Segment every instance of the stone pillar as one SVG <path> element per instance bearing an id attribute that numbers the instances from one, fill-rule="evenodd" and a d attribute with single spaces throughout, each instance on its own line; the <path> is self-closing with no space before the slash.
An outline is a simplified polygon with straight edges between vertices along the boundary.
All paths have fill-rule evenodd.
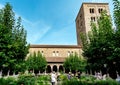
<path id="1" fill-rule="evenodd" d="M 40 75 L 40 69 L 38 74 Z"/>
<path id="2" fill-rule="evenodd" d="M 51 66 L 51 71 L 53 71 L 53 65 L 49 65 Z"/>
<path id="3" fill-rule="evenodd" d="M 59 72 L 59 65 L 57 65 L 57 72 Z"/>
<path id="4" fill-rule="evenodd" d="M 90 75 L 92 75 L 92 70 L 90 68 Z"/>
<path id="5" fill-rule="evenodd" d="M 46 68 L 45 70 L 45 76 L 46 74 Z"/>
<path id="6" fill-rule="evenodd" d="M 2 76 L 2 69 L 0 72 L 0 79 Z"/>
<path id="7" fill-rule="evenodd" d="M 7 76 L 9 76 L 10 70 L 8 70 Z"/>
<path id="8" fill-rule="evenodd" d="M 65 74 L 65 68 L 63 66 L 63 71 Z"/>

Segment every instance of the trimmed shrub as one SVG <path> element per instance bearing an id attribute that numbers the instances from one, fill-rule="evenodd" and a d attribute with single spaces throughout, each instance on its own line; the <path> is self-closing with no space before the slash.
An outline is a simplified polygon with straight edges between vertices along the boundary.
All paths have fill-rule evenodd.
<path id="1" fill-rule="evenodd" d="M 68 80 L 62 82 L 62 85 L 120 85 L 119 83 L 113 80 L 105 80 L 91 81 L 87 81 L 73 80 L 71 79 L 70 81 Z"/>
<path id="2" fill-rule="evenodd" d="M 97 81 L 93 84 L 96 85 L 120 85 L 119 83 L 113 80 L 105 80 L 107 81 L 102 80 L 101 81 Z"/>
<path id="3" fill-rule="evenodd" d="M 59 80 L 61 81 L 68 80 L 67 75 L 63 74 L 62 74 L 60 75 L 59 76 Z"/>
<path id="4" fill-rule="evenodd" d="M 37 81 L 37 85 L 50 85 L 50 76 L 48 75 L 40 75 L 37 79 L 36 83 Z"/>
<path id="5" fill-rule="evenodd" d="M 9 78 L 0 78 L 0 85 L 17 85 L 17 83 L 16 79 L 12 77 L 7 77 Z"/>
<path id="6" fill-rule="evenodd" d="M 36 77 L 32 75 L 20 75 L 18 78 L 17 84 L 19 85 L 23 84 L 24 85 L 36 85 L 35 82 L 36 84 L 35 80 L 36 82 Z"/>

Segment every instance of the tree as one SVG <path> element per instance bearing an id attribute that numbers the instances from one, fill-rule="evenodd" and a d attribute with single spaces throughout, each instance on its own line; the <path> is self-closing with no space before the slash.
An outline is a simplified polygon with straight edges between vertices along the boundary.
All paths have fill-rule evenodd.
<path id="1" fill-rule="evenodd" d="M 71 54 L 70 56 L 66 58 L 64 64 L 63 62 L 63 67 L 64 65 L 65 69 L 69 69 L 74 72 L 77 71 L 84 71 L 85 69 L 86 64 L 86 60 L 83 58 L 77 55 L 79 54 L 75 53 L 74 55 Z"/>
<path id="2" fill-rule="evenodd" d="M 111 19 L 109 15 L 107 15 L 107 14 L 104 10 L 101 14 L 100 18 L 98 20 L 98 24 L 96 25 L 95 23 L 91 22 L 91 31 L 87 34 L 89 35 L 85 35 L 85 34 L 82 36 L 81 36 L 83 43 L 83 54 L 86 58 L 87 57 L 89 65 L 90 65 L 92 70 L 100 70 L 104 67 L 104 63 L 105 64 L 109 65 L 108 69 L 110 66 L 111 64 L 112 66 L 114 55 L 113 57 L 114 48 L 115 50 L 114 42 L 115 44 L 114 35 L 114 29 L 112 27 Z"/>
<path id="3" fill-rule="evenodd" d="M 25 65 L 25 58 L 28 53 L 29 45 L 27 45 L 26 38 L 27 33 L 26 32 L 23 27 L 22 25 L 21 27 L 21 18 L 19 17 L 17 21 L 17 23 L 13 30 L 12 31 L 13 34 L 12 39 L 13 42 L 12 45 L 13 54 L 14 56 L 17 60 L 15 63 L 15 68 L 13 69 L 20 71 L 20 69 L 23 68 L 23 70 L 24 70 L 26 69 L 22 67 L 24 67 L 26 67 L 22 65 Z"/>
<path id="4" fill-rule="evenodd" d="M 41 71 L 41 72 L 45 71 L 47 63 L 47 62 L 44 56 L 38 51 L 37 55 L 34 51 L 34 53 L 29 55 L 26 61 L 26 63 L 28 70 L 34 70 Z"/>
<path id="5" fill-rule="evenodd" d="M 119 29 L 120 31 L 120 14 L 119 16 L 120 12 L 120 1 L 118 0 L 113 0 L 114 8 L 114 20 L 117 30 Z"/>
<path id="6" fill-rule="evenodd" d="M 101 69 L 105 63 L 106 65 L 107 63 L 107 67 L 109 70 L 110 75 L 112 78 L 116 78 L 116 75 L 112 75 L 112 74 L 116 74 L 116 68 L 119 73 L 120 71 L 119 67 L 120 63 L 120 43 L 119 45 L 120 41 L 120 14 L 119 16 L 120 12 L 120 1 L 118 0 L 113 0 L 114 8 L 114 19 L 116 27 L 114 30 L 112 27 L 110 16 L 106 15 L 108 14 L 103 12 L 101 15 L 101 17 L 98 21 L 98 25 L 95 25 L 93 22 L 91 26 L 92 30 L 90 34 L 89 35 L 85 35 L 85 37 L 82 33 L 81 39 L 82 37 L 83 45 L 83 49 L 84 53 L 83 53 L 88 59 L 89 64 L 91 64 L 93 68 L 94 67 L 100 67 L 97 69 Z M 87 40 L 86 37 L 86 36 L 88 36 Z"/>
<path id="7" fill-rule="evenodd" d="M 28 52 L 29 46 L 26 41 L 26 32 L 23 27 L 22 25 L 21 27 L 21 20 L 19 17 L 17 22 L 16 24 L 15 16 L 14 11 L 13 13 L 12 8 L 10 4 L 8 2 L 3 9 L 0 9 L 0 51 L 1 49 L 0 54 L 0 68 L 4 71 L 2 72 L 7 72 L 8 70 L 13 71 L 20 69 L 24 68 L 22 67 L 24 66 L 21 66 L 24 61 L 25 58 Z"/>
<path id="8" fill-rule="evenodd" d="M 114 39 L 115 43 L 114 56 L 114 60 L 113 58 L 114 62 L 116 62 L 116 67 L 119 74 L 120 74 L 120 67 L 119 69 L 120 63 L 120 43 L 119 45 L 120 41 L 120 1 L 118 0 L 113 0 L 114 8 L 114 20 L 116 28 L 115 32 L 115 36 Z"/>
<path id="9" fill-rule="evenodd" d="M 1 17 L 0 21 L 1 19 L 0 26 L 1 24 L 0 35 L 0 39 L 1 37 L 0 42 L 0 50 L 1 48 L 0 56 L 1 60 L 0 58 L 1 62 L 1 66 L 0 67 L 3 69 L 7 70 L 8 69 L 6 68 L 11 69 L 7 67 L 11 67 L 9 66 L 14 62 L 13 58 L 11 61 L 10 58 L 12 57 L 12 53 L 8 50 L 10 50 L 12 46 L 12 42 L 11 38 L 12 34 L 12 28 L 14 24 L 14 19 L 12 9 L 11 11 L 12 7 L 8 4 L 7 3 L 4 9 L 1 9 L 1 10 L 0 14 L 1 12 L 0 16 L 1 15 L 0 19 Z"/>

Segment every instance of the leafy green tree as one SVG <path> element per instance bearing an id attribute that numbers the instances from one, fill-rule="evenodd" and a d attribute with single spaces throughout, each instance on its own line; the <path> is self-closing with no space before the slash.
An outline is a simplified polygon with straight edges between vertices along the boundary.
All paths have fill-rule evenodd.
<path id="1" fill-rule="evenodd" d="M 4 71 L 2 72 L 7 72 L 8 70 L 13 71 L 23 69 L 23 66 L 24 60 L 28 52 L 29 46 L 26 41 L 26 32 L 23 27 L 22 25 L 21 27 L 21 18 L 18 18 L 17 22 L 16 23 L 15 16 L 15 15 L 10 4 L 8 2 L 3 9 L 0 9 L 0 68 Z"/>
<path id="2" fill-rule="evenodd" d="M 42 69 L 39 71 L 43 72 L 46 68 L 47 64 L 46 58 L 38 51 L 38 61 L 37 59 L 38 65 L 41 65 L 37 68 Z"/>
<path id="3" fill-rule="evenodd" d="M 99 70 L 103 68 L 104 67 L 104 63 L 105 64 L 109 65 L 108 69 L 113 62 L 113 57 L 114 59 L 113 52 L 115 48 L 114 43 L 115 43 L 114 38 L 114 30 L 113 30 L 110 16 L 105 12 L 105 11 L 101 13 L 100 19 L 98 19 L 98 24 L 96 25 L 95 23 L 91 22 L 91 31 L 87 34 L 89 35 L 84 36 L 85 34 L 82 36 L 81 37 L 83 41 L 84 45 L 83 43 L 83 52 L 84 50 L 83 54 L 86 58 L 87 56 L 88 62 L 89 64 L 87 65 L 90 65 L 93 70 Z"/>
<path id="4" fill-rule="evenodd" d="M 114 20 L 117 30 L 119 29 L 120 31 L 120 14 L 119 16 L 120 12 L 120 1 L 118 0 L 113 0 L 114 8 Z"/>
<path id="5" fill-rule="evenodd" d="M 120 63 L 120 43 L 119 45 L 120 41 L 120 1 L 118 0 L 113 0 L 114 8 L 114 20 L 116 28 L 115 33 L 114 42 L 115 40 L 115 47 L 113 57 L 114 55 L 114 57 L 113 61 L 116 62 L 116 67 L 119 74 L 120 74 L 120 67 L 119 69 Z"/>
<path id="6" fill-rule="evenodd" d="M 1 48 L 0 56 L 1 60 L 0 58 L 1 62 L 1 66 L 0 67 L 3 69 L 7 70 L 7 68 L 10 69 L 9 67 L 11 67 L 11 63 L 12 65 L 15 60 L 10 58 L 12 58 L 12 52 L 10 52 L 12 45 L 12 36 L 11 38 L 12 34 L 12 28 L 14 24 L 14 19 L 13 15 L 14 17 L 12 10 L 11 11 L 12 7 L 8 4 L 6 4 L 5 8 L 0 10 L 1 11 L 0 14 L 1 12 L 0 16 L 1 14 L 0 21 L 1 19 L 0 26 L 1 24 L 0 33 L 0 50 Z"/>
<path id="7" fill-rule="evenodd" d="M 116 78 L 116 69 L 119 73 L 120 69 L 119 70 L 120 61 L 120 44 L 119 46 L 120 40 L 120 19 L 119 21 L 120 15 L 119 17 L 120 9 L 120 1 L 116 0 L 114 0 L 114 18 L 116 26 L 115 30 L 114 28 L 113 30 L 112 25 L 111 21 L 112 23 L 110 16 L 108 16 L 106 12 L 104 12 L 102 13 L 97 25 L 94 23 L 91 24 L 91 27 L 92 31 L 87 34 L 89 35 L 81 34 L 81 37 L 83 41 L 83 51 L 84 51 L 83 55 L 88 58 L 88 62 L 92 69 L 93 68 L 95 70 L 99 69 L 99 70 L 103 68 L 104 64 L 107 64 L 108 72 L 109 72 L 111 77 L 114 78 Z"/>
<path id="8" fill-rule="evenodd" d="M 86 61 L 85 59 L 80 56 L 79 57 L 77 53 L 73 54 L 75 55 L 70 54 L 72 55 L 68 56 L 63 64 L 63 67 L 64 65 L 65 69 L 69 69 L 74 72 L 77 71 L 85 71 Z"/>
<path id="9" fill-rule="evenodd" d="M 37 55 L 34 51 L 34 53 L 29 55 L 26 61 L 26 63 L 28 70 L 37 70 L 42 72 L 45 71 L 47 63 L 47 62 L 44 56 L 38 51 Z"/>
<path id="10" fill-rule="evenodd" d="M 27 34 L 23 27 L 22 25 L 21 27 L 21 18 L 19 17 L 17 21 L 17 23 L 13 29 L 12 32 L 13 33 L 12 38 L 12 47 L 11 51 L 13 51 L 14 58 L 17 60 L 13 63 L 15 64 L 14 67 L 15 65 L 14 70 L 17 71 L 24 71 L 26 69 L 25 66 L 25 58 L 28 52 L 29 46 L 28 44 L 27 46 L 26 38 L 26 34 Z"/>

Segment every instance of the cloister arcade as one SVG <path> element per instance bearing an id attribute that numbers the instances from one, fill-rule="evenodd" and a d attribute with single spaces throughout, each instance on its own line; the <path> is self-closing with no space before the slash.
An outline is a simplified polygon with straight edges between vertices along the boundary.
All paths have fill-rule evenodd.
<path id="1" fill-rule="evenodd" d="M 63 65 L 59 65 L 55 64 L 57 65 L 54 64 L 52 65 L 48 65 L 46 69 L 46 73 L 49 73 L 53 71 L 58 72 L 62 72 L 60 71 L 65 72 Z"/>

